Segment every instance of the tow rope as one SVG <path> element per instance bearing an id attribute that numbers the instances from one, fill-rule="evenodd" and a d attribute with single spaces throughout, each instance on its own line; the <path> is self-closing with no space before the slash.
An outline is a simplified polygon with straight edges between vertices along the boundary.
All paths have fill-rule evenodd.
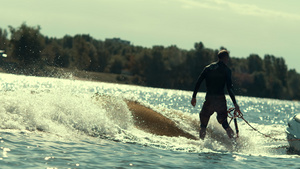
<path id="1" fill-rule="evenodd" d="M 231 113 L 234 109 L 235 110 L 235 108 L 231 108 L 226 112 L 228 113 L 228 117 L 231 118 L 230 123 L 229 121 L 229 125 L 233 119 L 234 121 L 236 132 L 236 136 L 238 139 L 239 135 L 238 136 L 239 132 L 237 121 L 237 118 L 242 118 L 243 115 L 240 111 L 234 111 L 233 114 Z"/>
<path id="2" fill-rule="evenodd" d="M 238 134 L 239 132 L 237 122 L 237 118 L 240 118 L 244 120 L 246 124 L 248 124 L 252 129 L 265 136 L 266 137 L 270 138 L 276 141 L 287 141 L 284 139 L 280 139 L 274 138 L 269 135 L 263 133 L 258 130 L 251 125 L 248 121 L 244 119 L 243 114 L 241 111 L 236 111 L 235 108 L 229 108 L 228 112 L 227 110 L 228 116 L 231 119 L 229 123 L 230 124 L 232 120 L 234 120 L 236 131 L 237 136 L 238 138 Z M 295 139 L 291 140 L 288 141 L 295 141 L 300 140 L 300 139 Z M 233 113 L 232 115 L 232 111 L 234 111 Z"/>

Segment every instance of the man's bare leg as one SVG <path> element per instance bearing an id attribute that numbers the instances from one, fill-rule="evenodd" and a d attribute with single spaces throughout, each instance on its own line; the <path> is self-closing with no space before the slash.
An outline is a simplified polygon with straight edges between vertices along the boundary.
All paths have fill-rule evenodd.
<path id="1" fill-rule="evenodd" d="M 206 135 L 206 128 L 201 127 L 200 130 L 199 135 L 200 139 L 204 140 L 204 139 Z"/>
<path id="2" fill-rule="evenodd" d="M 229 138 L 232 139 L 234 135 L 234 133 L 232 129 L 230 128 L 232 127 L 228 127 L 226 130 L 226 132 Z"/>

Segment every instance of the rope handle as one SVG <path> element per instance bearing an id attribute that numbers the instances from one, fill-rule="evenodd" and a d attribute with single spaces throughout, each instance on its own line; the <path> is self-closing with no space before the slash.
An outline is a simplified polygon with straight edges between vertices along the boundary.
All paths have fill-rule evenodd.
<path id="1" fill-rule="evenodd" d="M 229 121 L 229 125 L 233 119 L 234 121 L 236 133 L 236 138 L 240 137 L 239 136 L 239 131 L 237 122 L 237 118 L 240 117 L 240 119 L 243 115 L 240 111 L 236 111 L 235 108 L 230 108 L 227 113 L 228 113 L 228 117 L 231 118 L 230 123 Z M 234 111 L 233 113 L 232 115 L 232 111 Z"/>
<path id="2" fill-rule="evenodd" d="M 243 118 L 243 113 L 240 111 L 236 111 L 235 108 L 229 108 L 228 112 L 227 110 L 228 116 L 228 117 L 232 119 L 235 118 Z M 234 111 L 233 113 L 232 115 L 232 111 Z"/>
<path id="3" fill-rule="evenodd" d="M 229 108 L 227 112 L 228 113 L 228 117 L 231 118 L 231 119 L 229 123 L 230 124 L 232 120 L 238 118 L 242 118 L 245 122 L 247 124 L 254 130 L 263 135 L 266 137 L 270 138 L 276 141 L 287 141 L 284 139 L 278 139 L 274 138 L 269 135 L 263 133 L 258 130 L 251 125 L 248 121 L 244 119 L 243 114 L 241 111 L 236 111 L 235 108 Z M 290 140 L 293 141 L 295 140 Z M 232 113 L 233 111 L 233 115 Z M 298 138 L 297 140 L 299 140 Z"/>

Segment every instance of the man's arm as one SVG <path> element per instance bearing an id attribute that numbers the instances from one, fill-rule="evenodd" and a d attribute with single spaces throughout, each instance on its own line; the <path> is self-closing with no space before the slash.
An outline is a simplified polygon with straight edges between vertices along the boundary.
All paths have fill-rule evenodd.
<path id="1" fill-rule="evenodd" d="M 232 81 L 231 72 L 230 70 L 227 71 L 226 82 L 227 90 L 230 97 L 234 105 L 236 110 L 239 111 L 239 107 L 236 101 L 235 94 L 234 94 Z"/>
<path id="2" fill-rule="evenodd" d="M 204 69 L 198 78 L 197 83 L 196 83 L 192 97 L 191 103 L 194 107 L 196 104 L 196 96 L 202 82 L 205 78 L 206 71 L 204 70 L 206 69 Z"/>

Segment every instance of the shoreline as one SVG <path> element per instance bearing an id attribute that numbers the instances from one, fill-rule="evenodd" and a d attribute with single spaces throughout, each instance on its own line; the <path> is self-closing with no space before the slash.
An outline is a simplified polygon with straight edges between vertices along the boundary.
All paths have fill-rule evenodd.
<path id="1" fill-rule="evenodd" d="M 28 74 L 20 73 L 11 71 L 11 72 L 3 70 L 5 69 L 0 68 L 0 73 L 29 76 L 43 77 L 47 77 L 64 79 L 79 80 L 83 81 L 102 82 L 133 85 L 144 86 L 146 85 L 138 84 L 133 82 L 136 77 L 130 75 L 122 74 L 117 74 L 98 72 L 82 71 L 82 70 L 63 68 L 52 67 L 48 67 L 41 71 L 36 72 L 38 73 Z"/>

